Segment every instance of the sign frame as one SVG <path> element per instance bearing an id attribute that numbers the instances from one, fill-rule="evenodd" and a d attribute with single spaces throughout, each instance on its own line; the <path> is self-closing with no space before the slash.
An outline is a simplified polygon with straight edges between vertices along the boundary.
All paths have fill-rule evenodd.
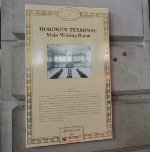
<path id="1" fill-rule="evenodd" d="M 78 142 L 90 141 L 95 140 L 111 139 L 112 137 L 112 113 L 111 92 L 111 85 L 110 66 L 110 62 L 109 41 L 109 22 L 108 11 L 107 9 L 103 9 L 99 12 L 96 13 L 89 10 L 90 11 L 85 11 L 81 12 L 82 8 L 81 7 L 79 12 L 78 7 L 59 6 L 61 8 L 56 11 L 57 10 L 52 10 L 44 9 L 44 6 L 37 5 L 28 5 L 30 4 L 26 5 L 26 60 L 25 58 L 26 64 L 25 83 L 26 89 L 25 87 L 26 93 L 26 146 L 29 147 L 45 146 L 49 145 L 62 144 Z M 90 21 L 90 18 L 102 18 L 103 20 L 103 25 L 104 39 L 103 43 L 104 47 L 104 61 L 105 85 L 105 105 L 106 111 L 106 115 L 105 117 L 106 121 L 107 131 L 103 132 L 99 132 L 85 133 L 84 130 L 84 126 L 73 126 L 66 128 L 59 126 L 59 137 L 58 135 L 50 137 L 43 137 L 35 138 L 34 135 L 33 123 L 34 119 L 33 114 L 34 113 L 33 108 L 34 107 L 33 100 L 34 89 L 33 88 L 33 59 L 32 48 L 33 50 L 32 41 L 32 35 L 33 29 L 32 20 L 34 16 L 42 16 L 57 17 L 67 22 L 68 21 L 72 21 L 76 22 L 79 18 L 88 18 Z M 67 128 L 69 130 L 79 130 L 79 133 L 83 134 L 82 138 L 78 140 L 69 140 L 65 142 L 60 141 L 60 137 L 63 137 L 63 134 L 60 134 L 60 132 L 67 132 Z M 64 9 L 68 9 L 75 12 L 76 16 L 71 18 L 67 18 L 63 13 Z"/>

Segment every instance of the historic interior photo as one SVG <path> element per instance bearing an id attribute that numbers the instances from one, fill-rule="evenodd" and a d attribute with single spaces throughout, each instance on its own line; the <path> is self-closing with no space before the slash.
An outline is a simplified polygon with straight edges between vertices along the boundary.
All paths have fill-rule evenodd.
<path id="1" fill-rule="evenodd" d="M 92 58 L 91 47 L 90 45 L 55 45 L 51 44 L 47 46 L 47 70 L 48 78 L 51 79 L 58 79 L 77 78 L 90 78 L 92 74 L 91 71 L 92 60 L 90 59 Z"/>

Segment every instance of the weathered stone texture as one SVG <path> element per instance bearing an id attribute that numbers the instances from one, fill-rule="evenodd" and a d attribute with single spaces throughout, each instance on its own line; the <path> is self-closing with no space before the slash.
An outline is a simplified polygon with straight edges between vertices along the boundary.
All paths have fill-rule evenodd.
<path id="1" fill-rule="evenodd" d="M 127 45 L 122 44 L 112 45 L 111 49 L 112 59 L 111 57 L 112 70 L 111 68 L 112 74 L 112 91 L 118 92 L 120 91 L 124 91 L 128 92 L 138 90 L 146 90 L 150 89 L 150 60 L 149 53 L 144 47 L 140 46 L 138 46 L 138 42 L 136 45 L 136 42 L 133 46 L 133 44 L 125 44 Z"/>
<path id="2" fill-rule="evenodd" d="M 12 101 L 2 101 L 0 104 L 1 104 L 0 109 L 1 107 L 0 111 L 1 109 L 1 129 L 0 134 L 1 132 L 1 142 L 0 151 L 3 152 L 12 152 L 12 110 L 16 105 L 16 103 Z"/>
<path id="3" fill-rule="evenodd" d="M 2 87 L 1 92 L 1 97 L 2 101 L 11 100 L 11 69 L 12 71 L 11 67 L 12 63 L 11 64 L 12 60 L 11 62 L 12 48 L 12 42 L 2 42 L 1 45 L 2 49 L 2 53 L 1 68 L 1 89 Z"/>
<path id="4" fill-rule="evenodd" d="M 15 38 L 12 32 L 12 5 L 11 0 L 2 0 L 1 3 L 1 30 L 2 28 L 1 33 L 1 40 L 7 40 L 11 41 L 9 40 L 14 40 Z M 2 50 L 3 52 L 3 47 Z"/>
<path id="5" fill-rule="evenodd" d="M 25 93 L 25 49 L 24 44 L 20 43 L 18 44 L 13 46 L 12 51 L 13 49 L 12 58 L 12 84 L 11 83 L 12 87 L 12 95 L 14 96 L 18 95 L 21 96 L 19 95 L 24 95 Z"/>
<path id="6" fill-rule="evenodd" d="M 96 7 L 104 7 L 109 8 L 110 16 L 110 32 L 111 36 L 119 36 L 121 40 L 123 36 L 124 37 L 142 37 L 144 36 L 143 29 L 143 18 L 142 14 L 143 8 L 143 1 L 141 0 L 113 0 L 113 3 L 108 0 L 81 0 L 83 1 L 77 0 L 69 0 L 71 1 L 65 0 L 50 0 L 52 1 L 44 0 L 12 0 L 12 7 L 13 5 L 12 11 L 13 17 L 12 28 L 12 32 L 17 33 L 24 33 L 25 31 L 25 23 L 24 25 L 25 17 L 25 4 L 35 4 L 48 5 L 46 4 L 53 5 L 60 5 L 77 6 Z"/>

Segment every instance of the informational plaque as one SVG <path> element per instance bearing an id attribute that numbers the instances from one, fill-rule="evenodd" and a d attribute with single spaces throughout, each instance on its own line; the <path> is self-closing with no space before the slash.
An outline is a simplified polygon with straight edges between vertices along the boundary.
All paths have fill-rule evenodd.
<path id="1" fill-rule="evenodd" d="M 52 145 L 73 143 L 108 139 L 112 139 L 112 120 L 111 97 L 110 66 L 109 41 L 108 9 L 98 8 L 70 7 L 66 6 L 28 5 L 26 7 L 26 143 L 27 147 L 32 147 Z"/>

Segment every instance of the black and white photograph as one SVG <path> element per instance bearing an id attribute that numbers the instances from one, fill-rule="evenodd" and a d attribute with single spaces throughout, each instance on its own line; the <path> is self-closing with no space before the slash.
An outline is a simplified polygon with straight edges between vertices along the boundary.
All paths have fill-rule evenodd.
<path id="1" fill-rule="evenodd" d="M 64 79 L 83 78 L 91 78 L 92 74 L 92 57 L 91 46 L 86 44 L 82 45 L 71 45 L 53 44 L 49 44 L 47 47 L 47 71 L 48 79 Z"/>

